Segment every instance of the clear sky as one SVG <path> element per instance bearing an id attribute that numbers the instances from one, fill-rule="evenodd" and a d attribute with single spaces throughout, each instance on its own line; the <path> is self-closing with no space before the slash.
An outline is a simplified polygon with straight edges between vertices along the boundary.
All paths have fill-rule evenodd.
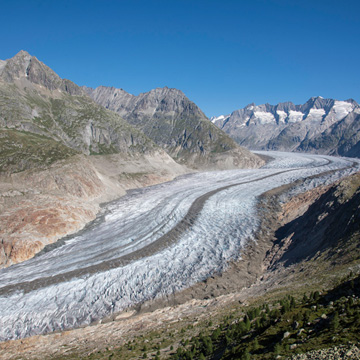
<path id="1" fill-rule="evenodd" d="M 101 85 L 118 87 L 136 95 L 154 88 L 167 86 L 180 89 L 209 116 L 225 114 L 253 102 L 274 104 L 289 100 L 297 104 L 306 102 L 311 96 L 321 96 L 343 100 L 350 98 L 360 101 L 360 0 L 330 0 L 247 0 L 242 1 L 220 0 L 133 0 L 129 1 L 57 0 L 2 0 L 0 8 L 0 59 L 11 58 L 22 48 L 49 66 L 62 77 L 70 79 L 79 85 L 95 87 Z"/>

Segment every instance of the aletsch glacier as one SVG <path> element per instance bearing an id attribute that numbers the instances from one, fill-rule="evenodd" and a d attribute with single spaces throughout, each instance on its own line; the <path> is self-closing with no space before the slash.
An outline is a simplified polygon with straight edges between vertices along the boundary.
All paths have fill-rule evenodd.
<path id="1" fill-rule="evenodd" d="M 65 240 L 62 245 L 25 262 L 0 270 L 0 340 L 14 339 L 84 325 L 140 302 L 184 289 L 216 272 L 223 270 L 230 259 L 241 257 L 241 249 L 247 241 L 255 241 L 254 234 L 259 224 L 256 212 L 257 196 L 271 189 L 296 180 L 332 170 L 336 171 L 306 182 L 302 186 L 301 191 L 326 182 L 330 182 L 360 169 L 360 160 L 356 159 L 288 153 L 267 153 L 276 159 L 261 169 L 233 170 L 192 174 L 167 183 L 134 191 L 107 206 L 97 220 L 83 231 Z M 167 247 L 148 253 L 144 250 L 177 226 L 186 216 L 195 200 L 212 191 L 211 195 L 207 198 L 193 222 L 177 235 L 176 241 L 170 242 Z M 128 259 L 118 267 L 114 265 L 119 257 Z M 132 259 L 130 255 L 142 249 L 145 253 Z"/>

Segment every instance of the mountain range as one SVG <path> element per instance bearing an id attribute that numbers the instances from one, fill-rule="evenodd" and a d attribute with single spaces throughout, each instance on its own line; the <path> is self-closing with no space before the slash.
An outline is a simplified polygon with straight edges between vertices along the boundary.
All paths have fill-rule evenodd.
<path id="1" fill-rule="evenodd" d="M 6 170 L 22 170 L 33 167 L 35 161 L 40 165 L 54 161 L 59 157 L 67 157 L 76 153 L 100 155 L 122 153 L 150 153 L 163 148 L 174 158 L 186 165 L 196 165 L 205 168 L 217 162 L 217 156 L 228 152 L 233 161 L 229 166 L 235 167 L 249 165 L 247 160 L 252 159 L 255 166 L 258 158 L 247 151 L 242 149 L 230 138 L 216 127 L 209 123 L 201 110 L 180 91 L 173 89 L 157 89 L 138 97 L 113 89 L 99 88 L 93 92 L 97 99 L 102 99 L 99 106 L 86 93 L 94 94 L 89 89 L 80 87 L 69 80 L 61 79 L 53 70 L 25 51 L 21 51 L 11 59 L 0 62 L 0 126 L 2 135 L 1 148 L 2 154 L 6 154 L 7 162 L 2 158 L 1 169 Z M 113 93 L 113 97 L 118 95 L 114 104 L 119 108 L 119 100 L 123 99 L 121 116 L 104 108 L 104 93 Z M 39 146 L 35 149 L 37 143 L 46 143 L 48 146 Z M 30 150 L 28 138 L 34 140 Z M 32 154 L 36 151 L 40 153 L 40 159 Z M 106 106 L 112 111 L 114 106 Z M 155 121 L 149 122 L 150 117 Z M 45 155 L 44 148 L 48 149 Z"/>
<path id="2" fill-rule="evenodd" d="M 79 230 L 96 217 L 101 203 L 115 199 L 125 194 L 126 190 L 171 180 L 175 177 L 198 169 L 207 170 L 262 166 L 264 161 L 240 146 L 226 134 L 210 123 L 198 107 L 188 99 L 181 91 L 173 89 L 157 89 L 138 97 L 124 93 L 124 109 L 120 115 L 95 102 L 88 94 L 90 89 L 81 87 L 69 80 L 60 78 L 52 69 L 25 51 L 21 51 L 12 58 L 0 62 L 0 268 L 28 259 L 41 250 L 44 246 Z M 101 91 L 120 95 L 120 90 L 100 88 L 94 91 L 102 99 Z"/>
<path id="3" fill-rule="evenodd" d="M 80 87 L 68 80 L 61 79 L 56 73 L 36 58 L 22 50 L 14 57 L 2 63 L 0 70 L 0 122 L 1 140 L 0 145 L 2 155 L 0 169 L 4 171 L 19 171 L 38 166 L 48 165 L 53 162 L 77 154 L 98 154 L 150 152 L 156 148 L 155 144 L 139 131 L 133 128 L 116 114 L 106 110 L 92 101 Z"/>
<path id="4" fill-rule="evenodd" d="M 255 161 L 252 155 L 244 149 L 239 147 L 236 142 L 208 121 L 208 119 L 196 104 L 189 100 L 181 90 L 169 88 L 157 88 L 137 96 L 128 93 L 122 89 L 100 86 L 95 89 L 83 87 L 93 100 L 104 107 L 117 113 L 131 125 L 142 132 L 170 155 L 178 162 L 196 168 L 208 168 L 214 162 L 217 166 L 236 167 L 245 161 L 248 165 Z"/>
<path id="5" fill-rule="evenodd" d="M 265 162 L 238 144 L 251 149 L 269 149 L 353 156 L 360 157 L 360 106 L 353 100 L 342 101 L 316 97 L 299 106 L 289 102 L 276 105 L 249 105 L 228 115 L 210 119 L 178 89 L 159 88 L 136 96 L 112 87 L 88 88 L 59 77 L 53 70 L 25 51 L 21 51 L 11 59 L 0 61 L 0 269 L 32 258 L 46 246 L 81 229 L 99 214 L 100 204 L 121 197 L 127 190 L 171 180 L 177 176 L 200 170 L 229 169 L 239 167 L 259 167 Z M 241 358 L 286 357 L 331 345 L 338 351 L 343 344 L 359 343 L 360 303 L 359 278 L 360 249 L 359 244 L 360 174 L 356 173 L 332 184 L 323 183 L 323 178 L 309 180 L 322 185 L 298 194 L 291 184 L 279 186 L 258 196 L 259 226 L 255 240 L 243 249 L 239 261 L 231 261 L 228 268 L 166 299 L 158 298 L 123 313 L 102 320 L 92 326 L 45 336 L 0 343 L 0 357 L 8 358 L 63 358 L 74 359 L 86 357 L 103 358 L 202 358 L 221 355 L 228 359 Z M 26 325 L 30 315 L 22 308 L 14 329 Z M 13 312 L 8 298 L 3 297 L 6 311 Z M 230 201 L 225 201 L 224 207 L 235 208 Z M 204 230 L 216 240 L 210 227 Z M 330 358 L 322 349 L 321 358 Z M 351 357 L 355 349 L 345 350 Z M 81 287 L 87 276 L 81 275 Z M 246 211 L 246 219 L 254 216 Z M 244 202 L 234 199 L 240 207 Z M 39 266 L 39 276 L 45 271 Z M 65 297 L 74 295 L 65 291 Z M 146 311 L 160 307 L 152 313 Z"/>
<path id="6" fill-rule="evenodd" d="M 253 150 L 271 150 L 296 151 L 355 157 L 360 157 L 360 106 L 353 100 L 340 101 L 332 99 L 325 99 L 321 97 L 312 97 L 304 105 L 295 105 L 291 102 L 280 103 L 276 105 L 265 104 L 261 105 L 249 104 L 245 108 L 234 111 L 230 114 L 211 118 L 211 121 L 237 141 L 241 145 Z"/>

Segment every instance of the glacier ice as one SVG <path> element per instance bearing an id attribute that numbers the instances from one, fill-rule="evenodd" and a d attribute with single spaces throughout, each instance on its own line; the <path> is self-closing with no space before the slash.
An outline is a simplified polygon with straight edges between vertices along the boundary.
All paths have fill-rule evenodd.
<path id="1" fill-rule="evenodd" d="M 259 223 L 256 212 L 257 197 L 270 189 L 334 169 L 322 177 L 308 180 L 301 185 L 302 191 L 322 183 L 333 181 L 344 175 L 359 170 L 359 160 L 316 155 L 266 152 L 275 159 L 262 168 L 206 172 L 183 176 L 171 182 L 132 191 L 125 196 L 107 205 L 95 221 L 79 233 L 67 238 L 58 246 L 32 259 L 0 271 L 0 340 L 14 339 L 84 325 L 138 303 L 184 289 L 225 268 L 229 260 L 239 258 L 244 244 L 252 240 Z M 195 201 L 211 191 L 211 195 L 206 199 L 193 221 L 177 234 L 176 240 L 156 251 L 146 252 L 149 247 L 177 227 L 188 213 Z M 120 264 L 117 259 L 127 259 Z M 143 254 L 135 257 L 130 257 L 134 254 Z"/>

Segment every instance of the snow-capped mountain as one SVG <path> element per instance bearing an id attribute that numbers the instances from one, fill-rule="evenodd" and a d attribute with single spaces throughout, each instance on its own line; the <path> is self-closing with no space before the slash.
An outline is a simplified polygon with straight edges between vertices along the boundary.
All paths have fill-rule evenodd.
<path id="1" fill-rule="evenodd" d="M 231 116 L 229 115 L 221 115 L 217 117 L 215 116 L 211 117 L 210 120 L 212 123 L 216 124 L 216 123 L 221 121 L 224 122 Z"/>
<path id="2" fill-rule="evenodd" d="M 254 150 L 272 150 L 305 151 L 316 153 L 336 154 L 347 156 L 360 156 L 360 106 L 353 100 L 340 101 L 332 99 L 325 99 L 321 97 L 313 97 L 302 105 L 295 105 L 291 102 L 280 103 L 276 105 L 265 104 L 261 105 L 249 104 L 245 108 L 237 110 L 226 116 L 212 117 L 211 121 L 231 136 L 241 145 Z"/>

